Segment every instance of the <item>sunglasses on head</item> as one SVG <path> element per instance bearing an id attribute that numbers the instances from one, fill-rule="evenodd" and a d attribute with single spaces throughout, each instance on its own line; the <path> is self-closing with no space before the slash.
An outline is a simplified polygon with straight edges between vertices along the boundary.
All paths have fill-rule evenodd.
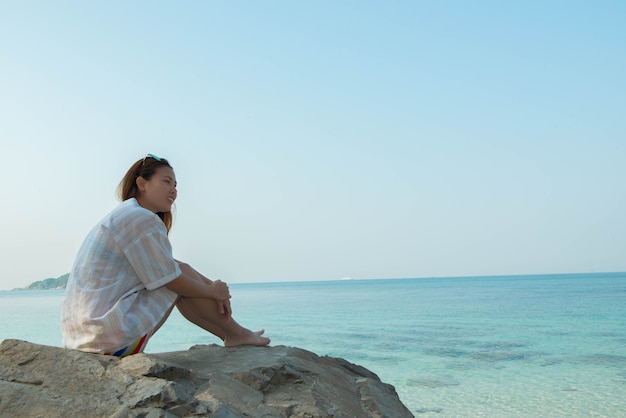
<path id="1" fill-rule="evenodd" d="M 151 158 L 159 162 L 163 159 L 151 153 L 148 153 L 143 159 L 143 163 L 142 163 L 144 166 L 147 158 Z"/>

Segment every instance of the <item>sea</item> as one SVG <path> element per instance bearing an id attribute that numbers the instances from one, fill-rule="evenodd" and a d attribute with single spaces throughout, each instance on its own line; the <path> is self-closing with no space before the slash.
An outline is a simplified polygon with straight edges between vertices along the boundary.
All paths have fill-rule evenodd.
<path id="1" fill-rule="evenodd" d="M 325 281 L 310 282 L 230 284 L 234 317 L 243 325 L 254 330 L 265 328 L 274 345 L 295 346 L 325 356 L 340 357 L 370 369 L 384 382 L 394 386 L 402 402 L 418 417 L 626 417 L 626 273 L 582 274 Z M 60 318 L 63 290 L 50 291 L 0 291 L 1 339 L 18 339 L 61 347 Z M 147 353 L 186 350 L 195 344 L 220 344 L 217 338 L 188 322 L 176 310 L 147 346 Z"/>

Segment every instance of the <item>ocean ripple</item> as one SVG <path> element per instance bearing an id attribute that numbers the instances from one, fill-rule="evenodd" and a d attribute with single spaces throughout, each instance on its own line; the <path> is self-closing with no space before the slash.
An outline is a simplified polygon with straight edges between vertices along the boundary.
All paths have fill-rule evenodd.
<path id="1" fill-rule="evenodd" d="M 591 364 L 610 367 L 614 368 L 617 367 L 626 367 L 626 356 L 621 355 L 603 354 L 593 354 L 591 355 L 584 355 L 575 357 L 575 362 L 578 363 Z"/>
<path id="2" fill-rule="evenodd" d="M 542 354 L 540 353 L 531 351 L 527 352 L 505 351 L 482 351 L 469 354 L 467 357 L 477 360 L 489 362 L 510 361 L 522 360 L 526 360 L 537 356 Z"/>
<path id="3" fill-rule="evenodd" d="M 407 380 L 407 386 L 416 387 L 420 386 L 421 387 L 434 388 L 447 387 L 458 386 L 460 383 L 456 380 L 452 378 L 448 377 L 436 376 L 425 376 Z"/>

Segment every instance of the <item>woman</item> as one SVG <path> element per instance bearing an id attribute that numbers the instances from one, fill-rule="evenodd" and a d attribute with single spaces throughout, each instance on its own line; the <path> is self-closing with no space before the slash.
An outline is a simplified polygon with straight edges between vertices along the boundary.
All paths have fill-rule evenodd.
<path id="1" fill-rule="evenodd" d="M 263 347 L 271 341 L 262 335 L 264 331 L 253 332 L 241 326 L 231 318 L 230 292 L 227 284 L 219 280 L 211 281 L 186 264 L 174 259 L 168 236 L 172 223 L 171 208 L 177 196 L 175 173 L 167 160 L 149 153 L 131 166 L 119 186 L 119 193 L 122 203 L 93 228 L 79 250 L 68 281 L 62 313 L 63 344 L 66 348 L 121 357 L 143 351 L 149 339 L 165 321 L 175 305 L 185 318 L 222 339 L 225 346 L 254 345 Z"/>

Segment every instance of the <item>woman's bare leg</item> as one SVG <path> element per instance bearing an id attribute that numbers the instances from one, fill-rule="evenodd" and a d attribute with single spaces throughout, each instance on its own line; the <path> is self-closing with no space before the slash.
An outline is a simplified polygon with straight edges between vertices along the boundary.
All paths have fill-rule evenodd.
<path id="1" fill-rule="evenodd" d="M 225 346 L 232 346 L 249 345 L 264 346 L 270 344 L 270 339 L 262 336 L 264 330 L 253 332 L 248 329 L 241 326 L 232 318 L 228 322 L 226 316 L 220 313 L 217 302 L 214 299 L 186 297 L 181 296 L 176 305 L 183 316 L 191 322 L 210 332 L 223 340 Z M 194 279 L 210 283 L 212 282 L 203 276 L 188 265 L 180 262 L 180 266 L 183 273 Z"/>
<path id="2" fill-rule="evenodd" d="M 178 299 L 169 309 L 161 320 L 154 329 L 153 328 L 152 335 L 153 335 L 159 330 L 169 317 L 174 307 L 177 303 Z"/>
<path id="3" fill-rule="evenodd" d="M 223 340 L 225 346 L 253 345 L 262 346 L 268 345 L 270 341 L 267 337 L 262 337 L 264 330 L 253 332 L 241 326 L 233 319 L 227 322 L 222 314 L 219 313 L 217 305 L 213 300 L 209 299 L 181 297 L 177 303 L 177 307 L 183 316 L 193 323 L 210 332 Z"/>

